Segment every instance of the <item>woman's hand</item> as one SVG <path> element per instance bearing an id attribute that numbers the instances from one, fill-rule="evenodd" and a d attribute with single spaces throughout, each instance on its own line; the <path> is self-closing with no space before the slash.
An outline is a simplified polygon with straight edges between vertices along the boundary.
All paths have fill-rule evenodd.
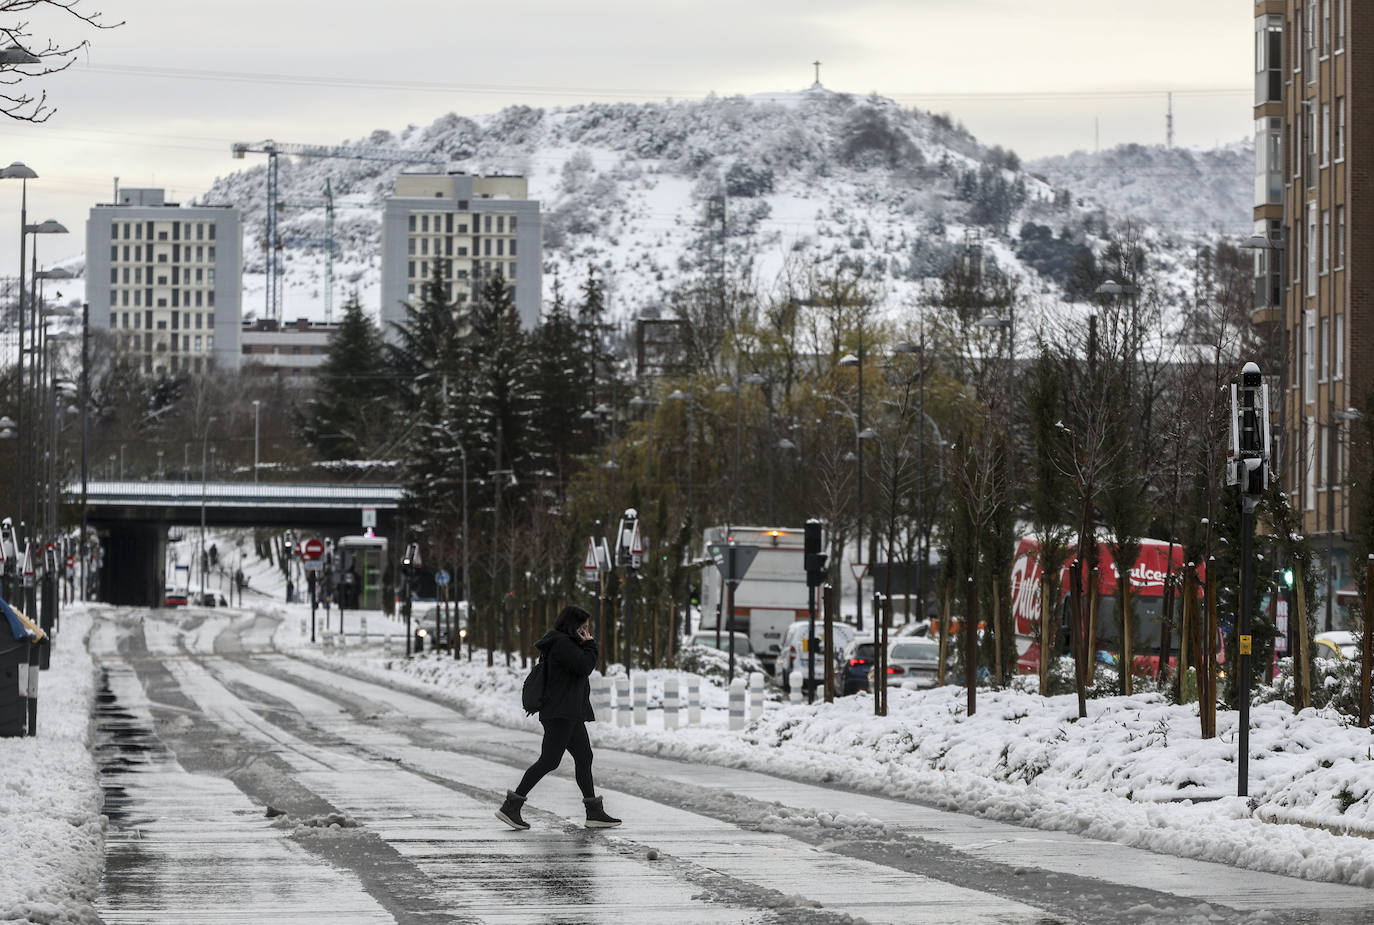
<path id="1" fill-rule="evenodd" d="M 577 630 L 577 638 L 581 641 L 589 641 L 593 639 L 592 633 L 588 627 L 584 625 Z"/>

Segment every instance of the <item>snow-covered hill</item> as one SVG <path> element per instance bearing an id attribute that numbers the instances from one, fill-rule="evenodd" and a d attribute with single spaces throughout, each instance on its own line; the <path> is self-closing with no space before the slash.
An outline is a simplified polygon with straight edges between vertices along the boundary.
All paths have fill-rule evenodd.
<path id="1" fill-rule="evenodd" d="M 612 314 L 622 318 L 658 313 L 672 288 L 714 268 L 722 239 L 731 273 L 749 275 L 761 291 L 775 291 L 785 278 L 800 282 L 816 266 L 854 265 L 879 282 L 889 308 L 913 305 L 925 285 L 972 240 L 1044 303 L 1059 302 L 1075 253 L 1101 250 L 1111 227 L 1123 218 L 1146 219 L 1139 231 L 1180 300 L 1192 287 L 1183 270 L 1197 242 L 1211 243 L 1219 230 L 1244 234 L 1250 210 L 1244 196 L 1250 171 L 1243 144 L 1212 153 L 1133 148 L 1044 160 L 1026 170 L 1014 153 L 980 143 L 948 117 L 902 107 L 890 100 L 813 89 L 801 93 L 640 104 L 591 104 L 551 110 L 516 105 L 482 118 L 445 114 L 428 126 L 376 132 L 356 142 L 413 150 L 419 158 L 474 173 L 523 172 L 545 215 L 545 298 L 556 272 L 570 291 L 593 264 L 605 275 Z M 370 312 L 378 311 L 380 206 L 401 166 L 372 160 L 281 159 L 282 234 L 288 239 L 323 236 L 323 209 L 289 204 L 318 202 L 328 178 L 338 202 L 335 307 L 356 288 Z M 201 201 L 236 204 L 245 212 L 245 312 L 261 312 L 265 167 L 259 166 L 218 179 Z M 323 251 L 316 246 L 287 248 L 283 318 L 323 318 Z M 723 229 L 718 204 L 722 186 L 727 194 Z"/>
<path id="2" fill-rule="evenodd" d="M 1083 203 L 1094 203 L 1118 215 L 1132 216 L 1163 227 L 1249 235 L 1253 200 L 1254 143 L 1247 139 L 1211 151 L 1130 144 L 1095 153 L 1078 152 L 1028 162 L 1027 169 L 1058 187 L 1070 189 Z"/>

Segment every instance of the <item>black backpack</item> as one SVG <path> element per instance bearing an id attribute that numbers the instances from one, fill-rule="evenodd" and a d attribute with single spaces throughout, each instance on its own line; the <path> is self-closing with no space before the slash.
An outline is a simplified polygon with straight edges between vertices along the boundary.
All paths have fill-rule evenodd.
<path id="1" fill-rule="evenodd" d="M 531 669 L 523 684 L 522 693 L 522 705 L 528 716 L 538 713 L 544 704 L 547 689 L 548 673 L 545 657 L 541 657 Z"/>

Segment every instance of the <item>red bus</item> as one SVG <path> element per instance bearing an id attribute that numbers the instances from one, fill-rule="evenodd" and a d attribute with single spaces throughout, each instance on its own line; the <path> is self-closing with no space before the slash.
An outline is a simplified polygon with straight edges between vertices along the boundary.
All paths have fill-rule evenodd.
<path id="1" fill-rule="evenodd" d="M 1165 577 L 1170 571 L 1178 577 L 1186 565 L 1182 545 L 1161 540 L 1143 539 L 1137 561 L 1130 571 L 1133 667 L 1136 674 L 1155 673 L 1162 627 Z M 1017 656 L 1017 671 L 1024 673 L 1037 673 L 1040 663 L 1041 573 L 1039 537 L 1026 536 L 1019 539 L 1011 574 L 1011 600 Z M 1117 597 L 1119 576 L 1109 543 L 1098 542 L 1098 606 L 1096 626 L 1096 650 L 1119 656 L 1122 649 Z M 1077 544 L 1070 544 L 1057 584 L 1060 595 L 1054 638 L 1055 651 L 1067 653 L 1070 574 Z M 1174 613 L 1174 636 L 1170 647 L 1176 654 L 1182 608 L 1176 601 Z M 1203 578 L 1203 569 L 1199 566 L 1199 580 Z"/>

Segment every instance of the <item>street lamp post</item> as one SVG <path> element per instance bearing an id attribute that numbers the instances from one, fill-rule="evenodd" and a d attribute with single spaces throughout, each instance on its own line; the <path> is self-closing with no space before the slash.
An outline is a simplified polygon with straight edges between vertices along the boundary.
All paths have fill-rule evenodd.
<path id="1" fill-rule="evenodd" d="M 199 604 L 203 605 L 203 601 L 205 593 L 205 567 L 207 560 L 205 540 L 206 528 L 207 470 L 207 459 L 208 435 L 211 424 L 216 420 L 215 416 L 209 416 L 205 422 L 202 439 L 202 488 L 200 530 L 200 592 L 201 596 Z"/>
<path id="2" fill-rule="evenodd" d="M 27 179 L 36 178 L 37 174 L 21 162 L 17 161 L 0 170 L 0 179 L 21 178 L 20 246 L 18 272 L 19 309 L 18 364 L 18 383 L 17 422 L 15 426 L 15 435 L 18 441 L 17 454 L 18 518 L 22 521 L 24 502 L 24 362 L 25 320 L 26 308 L 24 270 L 26 261 L 27 221 Z"/>
<path id="3" fill-rule="evenodd" d="M 259 428 L 260 418 L 260 400 L 253 400 L 252 402 L 254 409 L 254 463 L 253 467 L 254 479 L 255 485 L 259 480 L 259 438 L 260 432 Z"/>
<path id="4" fill-rule="evenodd" d="M 862 440 L 856 440 L 856 562 L 861 561 L 864 554 L 862 545 L 864 512 L 863 501 L 864 468 L 863 463 Z M 848 354 L 840 359 L 838 365 L 857 368 L 857 411 L 855 417 L 856 429 L 863 431 L 863 362 L 864 358 L 863 331 L 861 326 L 858 331 L 857 355 Z M 862 574 L 856 574 L 856 631 L 863 633 L 863 605 Z"/>

